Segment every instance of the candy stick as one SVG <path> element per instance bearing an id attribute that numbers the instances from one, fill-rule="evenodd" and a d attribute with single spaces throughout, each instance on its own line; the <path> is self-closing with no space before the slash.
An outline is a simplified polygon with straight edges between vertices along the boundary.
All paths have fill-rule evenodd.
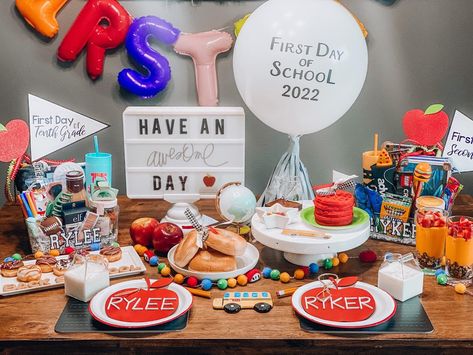
<path id="1" fill-rule="evenodd" d="M 35 217 L 36 218 L 38 213 L 37 212 L 36 206 L 34 200 L 33 192 L 25 192 L 26 197 L 29 205 L 32 212 L 34 218 Z"/>
<path id="2" fill-rule="evenodd" d="M 32 211 L 31 210 L 28 204 L 28 202 L 26 198 L 25 193 L 21 193 L 20 196 L 22 200 L 24 206 L 26 210 L 28 217 L 33 217 Z"/>
<path id="3" fill-rule="evenodd" d="M 24 205 L 23 204 L 22 200 L 20 196 L 21 195 L 17 195 L 17 200 L 20 206 L 25 219 L 28 218 L 28 215 Z"/>
<path id="4" fill-rule="evenodd" d="M 374 138 L 374 147 L 373 152 L 374 150 L 374 156 L 377 156 L 378 154 L 378 133 L 375 133 Z"/>
<path id="5" fill-rule="evenodd" d="M 211 292 L 193 288 L 185 287 L 190 293 L 196 296 L 198 296 L 206 298 L 211 299 Z"/>

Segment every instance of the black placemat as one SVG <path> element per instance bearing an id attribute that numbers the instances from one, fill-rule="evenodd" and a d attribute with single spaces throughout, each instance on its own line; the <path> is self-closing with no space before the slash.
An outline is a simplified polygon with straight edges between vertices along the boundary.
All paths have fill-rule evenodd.
<path id="1" fill-rule="evenodd" d="M 349 329 L 335 328 L 326 326 L 311 322 L 302 317 L 298 316 L 301 328 L 305 331 L 310 332 L 314 332 L 346 334 L 372 334 L 395 333 L 430 333 L 434 329 L 431 322 L 420 301 L 420 297 L 415 297 L 404 302 L 397 301 L 397 307 L 396 314 L 388 321 L 382 324 L 373 327 L 356 329 Z"/>
<path id="2" fill-rule="evenodd" d="M 59 333 L 86 333 L 90 332 L 107 333 L 119 334 L 132 333 L 161 333 L 182 330 L 186 328 L 189 316 L 189 312 L 174 320 L 165 324 L 146 328 L 132 329 L 110 327 L 95 320 L 90 314 L 88 310 L 88 303 L 81 302 L 70 297 L 64 309 L 55 326 L 55 331 Z"/>

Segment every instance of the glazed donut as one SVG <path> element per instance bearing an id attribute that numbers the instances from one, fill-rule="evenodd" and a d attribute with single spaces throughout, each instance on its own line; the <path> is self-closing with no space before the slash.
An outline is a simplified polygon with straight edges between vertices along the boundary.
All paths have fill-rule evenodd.
<path id="1" fill-rule="evenodd" d="M 121 273 L 130 271 L 130 267 L 126 265 L 122 266 L 120 266 L 118 270 L 120 274 Z"/>
<path id="2" fill-rule="evenodd" d="M 53 267 L 56 265 L 57 261 L 55 257 L 50 255 L 45 255 L 37 259 L 36 264 L 40 267 L 42 272 L 44 273 L 48 273 L 53 271 Z"/>
<path id="3" fill-rule="evenodd" d="M 27 265 L 29 266 L 24 266 L 19 269 L 18 271 L 17 278 L 19 281 L 26 282 L 37 281 L 41 278 L 42 274 L 41 268 L 37 265 Z"/>
<path id="4" fill-rule="evenodd" d="M 190 271 L 205 272 L 226 272 L 235 270 L 237 266 L 235 257 L 223 254 L 218 251 L 209 248 L 204 250 L 200 250 L 196 255 L 190 262 L 188 268 Z"/>
<path id="5" fill-rule="evenodd" d="M 120 260 L 122 256 L 122 252 L 120 247 L 107 246 L 100 250 L 100 254 L 104 256 L 110 262 L 114 262 Z"/>
<path id="6" fill-rule="evenodd" d="M 24 266 L 24 263 L 20 260 L 15 260 L 13 261 L 5 262 L 0 265 L 0 269 L 2 277 L 16 277 L 18 272 L 20 268 Z"/>

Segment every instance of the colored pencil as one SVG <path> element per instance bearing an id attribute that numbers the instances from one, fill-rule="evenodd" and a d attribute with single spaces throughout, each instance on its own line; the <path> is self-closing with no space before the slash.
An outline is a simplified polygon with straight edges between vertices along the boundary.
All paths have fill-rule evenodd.
<path id="1" fill-rule="evenodd" d="M 24 206 L 21 198 L 20 195 L 17 195 L 17 200 L 20 206 L 25 219 L 28 218 L 27 212 Z"/>
<path id="2" fill-rule="evenodd" d="M 31 210 L 28 204 L 27 197 L 26 199 L 25 193 L 21 193 L 20 196 L 23 202 L 23 204 L 27 212 L 28 217 L 33 217 L 32 211 Z"/>
<path id="3" fill-rule="evenodd" d="M 29 205 L 32 212 L 34 218 L 35 216 L 35 219 L 37 215 L 37 211 L 36 206 L 34 201 L 33 192 L 25 192 L 26 197 Z"/>
<path id="4" fill-rule="evenodd" d="M 185 287 L 190 293 L 196 296 L 198 296 L 206 298 L 211 299 L 211 292 L 202 290 L 201 289 L 197 289 L 188 287 Z"/>
<path id="5" fill-rule="evenodd" d="M 290 288 L 282 290 L 278 290 L 276 293 L 276 294 L 278 298 L 282 298 L 292 296 L 299 287 L 294 287 Z"/>

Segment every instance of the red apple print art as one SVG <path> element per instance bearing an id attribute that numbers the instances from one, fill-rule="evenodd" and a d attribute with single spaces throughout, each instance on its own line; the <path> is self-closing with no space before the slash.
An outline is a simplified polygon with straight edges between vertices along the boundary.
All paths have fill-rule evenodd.
<path id="1" fill-rule="evenodd" d="M 203 178 L 203 183 L 204 183 L 206 187 L 211 187 L 215 184 L 216 180 L 216 178 L 215 177 L 208 174 Z"/>
<path id="2" fill-rule="evenodd" d="M 9 162 L 15 159 L 22 157 L 25 153 L 28 147 L 29 143 L 29 128 L 26 122 L 19 119 L 15 119 L 8 122 L 5 126 L 0 123 L 0 161 L 5 162 Z"/>
<path id="3" fill-rule="evenodd" d="M 414 143 L 423 146 L 434 146 L 440 143 L 447 133 L 449 125 L 449 119 L 447 114 L 441 110 L 445 107 L 440 104 L 435 104 L 430 106 L 424 111 L 416 109 L 406 112 L 403 119 L 403 129 L 407 138 Z"/>

